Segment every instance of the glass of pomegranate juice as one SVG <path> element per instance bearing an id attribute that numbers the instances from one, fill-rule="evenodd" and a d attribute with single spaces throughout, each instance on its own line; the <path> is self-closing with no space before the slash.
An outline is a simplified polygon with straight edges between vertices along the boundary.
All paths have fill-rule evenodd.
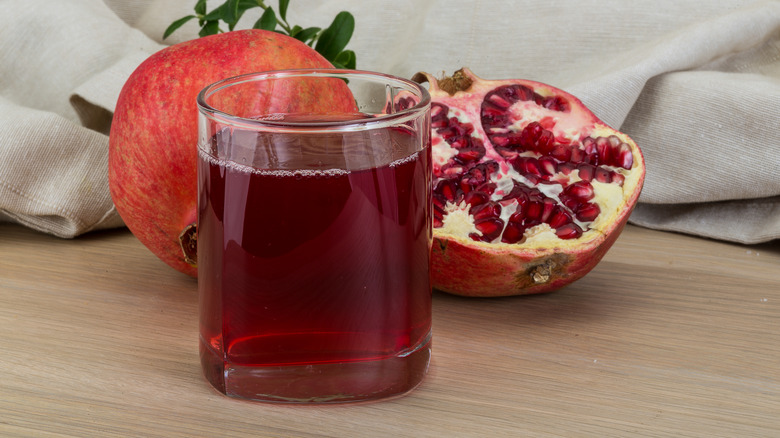
<path id="1" fill-rule="evenodd" d="M 414 82 L 380 73 L 350 70 L 320 69 L 264 72 L 229 78 L 208 86 L 198 95 L 199 123 L 198 160 L 198 274 L 200 321 L 200 357 L 206 379 L 219 391 L 237 398 L 286 403 L 333 403 L 372 400 L 405 394 L 419 385 L 427 371 L 431 353 L 431 294 L 429 260 L 432 239 L 431 200 L 430 94 Z"/>

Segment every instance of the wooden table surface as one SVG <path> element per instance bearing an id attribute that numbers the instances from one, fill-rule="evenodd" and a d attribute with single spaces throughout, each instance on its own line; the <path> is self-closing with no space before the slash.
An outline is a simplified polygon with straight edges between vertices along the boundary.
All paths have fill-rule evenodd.
<path id="1" fill-rule="evenodd" d="M 102 232 L 64 241 L 11 224 L 0 224 L 0 436 L 5 437 L 234 437 L 448 437 L 559 436 L 780 437 L 780 241 L 754 246 L 741 246 L 629 226 L 597 268 L 576 284 L 546 295 L 492 299 L 469 299 L 434 293 L 434 352 L 430 373 L 419 388 L 405 397 L 367 404 L 328 406 L 269 405 L 230 399 L 212 390 L 201 375 L 197 349 L 197 282 L 167 267 L 125 230 Z"/>

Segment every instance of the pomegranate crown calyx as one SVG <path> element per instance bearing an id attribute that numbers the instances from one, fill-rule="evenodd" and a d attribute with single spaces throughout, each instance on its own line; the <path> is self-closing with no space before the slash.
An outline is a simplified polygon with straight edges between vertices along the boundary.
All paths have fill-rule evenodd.
<path id="1" fill-rule="evenodd" d="M 468 91 L 473 83 L 474 81 L 474 75 L 465 67 L 454 72 L 452 76 L 444 76 L 438 80 L 428 73 L 422 72 L 416 73 L 411 79 L 419 83 L 429 82 L 432 89 L 438 89 L 446 92 L 451 96 L 460 91 Z"/>

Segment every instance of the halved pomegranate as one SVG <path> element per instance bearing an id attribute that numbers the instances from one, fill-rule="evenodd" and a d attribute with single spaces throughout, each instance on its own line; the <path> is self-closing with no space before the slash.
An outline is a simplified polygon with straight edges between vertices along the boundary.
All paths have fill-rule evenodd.
<path id="1" fill-rule="evenodd" d="M 640 194 L 645 173 L 642 153 L 633 140 L 603 123 L 574 96 L 549 85 L 527 80 L 483 80 L 464 67 L 451 76 L 438 80 L 426 73 L 420 73 L 413 78 L 419 82 L 429 82 L 432 98 L 432 129 L 434 168 L 434 243 L 432 253 L 432 280 L 435 288 L 450 293 L 469 296 L 509 296 L 552 291 L 583 277 L 598 263 L 622 230 Z"/>

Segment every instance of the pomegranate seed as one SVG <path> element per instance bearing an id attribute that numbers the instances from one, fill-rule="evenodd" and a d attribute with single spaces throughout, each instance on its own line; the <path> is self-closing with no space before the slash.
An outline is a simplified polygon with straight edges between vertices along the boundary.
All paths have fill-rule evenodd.
<path id="1" fill-rule="evenodd" d="M 462 193 L 459 193 L 459 189 L 455 180 L 453 179 L 440 179 L 437 183 L 434 189 L 434 193 L 442 196 L 446 200 L 451 202 L 456 203 L 462 195 Z"/>
<path id="2" fill-rule="evenodd" d="M 510 88 L 515 101 L 528 101 L 536 98 L 534 97 L 538 95 L 532 89 L 523 85 L 517 84 Z"/>
<path id="3" fill-rule="evenodd" d="M 538 223 L 546 222 L 556 205 L 556 202 L 550 198 L 545 198 L 540 201 L 529 201 L 526 212 L 526 218 L 529 219 L 538 221 Z"/>
<path id="4" fill-rule="evenodd" d="M 464 201 L 471 206 L 475 206 L 486 203 L 490 200 L 490 196 L 487 193 L 479 191 L 473 190 L 469 192 L 464 196 Z"/>
<path id="5" fill-rule="evenodd" d="M 578 181 L 566 187 L 562 193 L 562 196 L 568 197 L 572 197 L 579 200 L 588 200 L 592 199 L 596 195 L 592 186 L 589 182 L 582 180 L 584 181 Z"/>
<path id="6" fill-rule="evenodd" d="M 529 188 L 528 190 L 528 194 L 529 202 L 533 202 L 542 203 L 545 198 L 545 197 L 538 189 L 534 188 Z"/>
<path id="7" fill-rule="evenodd" d="M 542 222 L 536 219 L 526 218 L 526 219 L 524 222 L 525 227 L 527 228 L 531 228 L 540 224 Z"/>
<path id="8" fill-rule="evenodd" d="M 504 158 L 509 159 L 513 158 L 518 155 L 518 151 L 523 149 L 518 147 L 522 146 L 521 137 L 521 133 L 515 132 L 510 132 L 497 134 L 490 137 L 491 142 L 494 144 L 496 151 L 500 153 Z"/>
<path id="9" fill-rule="evenodd" d="M 486 168 L 489 174 L 491 174 L 499 170 L 500 166 L 497 162 L 493 160 L 489 160 L 482 163 L 480 164 L 482 165 Z"/>
<path id="10" fill-rule="evenodd" d="M 505 138 L 508 146 L 512 147 L 512 148 L 516 149 L 517 147 L 522 145 L 522 132 L 511 131 L 505 134 Z"/>
<path id="11" fill-rule="evenodd" d="M 553 146 L 554 142 L 554 137 L 551 131 L 545 130 L 539 122 L 534 121 L 528 124 L 521 132 L 520 139 L 524 148 L 527 150 L 536 151 L 543 153 L 549 153 Z"/>
<path id="12" fill-rule="evenodd" d="M 570 161 L 575 164 L 582 163 L 583 163 L 585 159 L 585 152 L 581 149 L 577 147 L 575 147 L 571 149 L 571 152 L 569 160 Z"/>
<path id="13" fill-rule="evenodd" d="M 621 186 L 623 185 L 625 178 L 622 174 L 617 173 L 613 173 L 612 176 L 612 182 L 616 183 Z"/>
<path id="14" fill-rule="evenodd" d="M 595 203 L 588 203 L 583 205 L 582 205 L 577 209 L 575 214 L 578 220 L 585 222 L 590 222 L 596 219 L 600 213 L 600 207 Z"/>
<path id="15" fill-rule="evenodd" d="M 517 203 L 515 211 L 509 218 L 509 222 L 513 222 L 522 223 L 524 218 L 527 213 L 527 209 L 528 201 L 526 197 L 526 199 L 516 198 L 518 202 Z"/>
<path id="16" fill-rule="evenodd" d="M 536 175 L 532 174 L 527 174 L 525 175 L 524 175 L 530 184 L 537 185 L 541 183 L 543 181 L 542 178 Z"/>
<path id="17" fill-rule="evenodd" d="M 498 134 L 491 137 L 491 141 L 496 149 L 500 150 L 506 148 L 510 148 L 510 144 L 509 133 L 505 134 Z"/>
<path id="18" fill-rule="evenodd" d="M 555 159 L 550 157 L 541 157 L 538 161 L 540 167 L 546 175 L 552 175 L 558 172 L 558 167 L 557 163 Z"/>
<path id="19" fill-rule="evenodd" d="M 538 137 L 543 129 L 539 122 L 534 121 L 529 123 L 523 128 L 522 132 L 523 136 L 526 140 L 526 143 L 531 143 L 535 141 Z"/>
<path id="20" fill-rule="evenodd" d="M 498 93 L 494 92 L 487 95 L 484 101 L 488 102 L 496 108 L 500 109 L 505 111 L 509 109 L 514 102 L 511 100 L 507 99 L 507 95 L 501 95 L 506 93 Z"/>
<path id="21" fill-rule="evenodd" d="M 542 106 L 549 109 L 556 111 L 563 112 L 568 112 L 570 108 L 567 101 L 562 98 L 558 96 L 549 97 L 542 102 Z"/>
<path id="22" fill-rule="evenodd" d="M 558 164 L 558 171 L 562 173 L 567 176 L 576 168 L 574 164 L 572 163 L 567 162 L 563 162 Z"/>
<path id="23" fill-rule="evenodd" d="M 501 219 L 489 217 L 475 222 L 475 226 L 482 234 L 482 236 L 478 236 L 478 240 L 490 242 L 496 239 L 502 232 L 504 224 Z"/>
<path id="24" fill-rule="evenodd" d="M 568 223 L 572 223 L 572 218 L 567 212 L 560 208 L 556 207 L 550 216 L 549 220 L 547 222 L 552 229 L 557 229 Z"/>
<path id="25" fill-rule="evenodd" d="M 600 167 L 596 167 L 594 171 L 594 178 L 598 181 L 604 183 L 611 183 L 613 179 L 612 176 L 612 172 L 606 169 Z"/>
<path id="26" fill-rule="evenodd" d="M 567 162 L 571 159 L 572 155 L 572 148 L 566 145 L 558 144 L 552 148 L 550 152 L 550 156 L 558 160 L 563 162 Z"/>
<path id="27" fill-rule="evenodd" d="M 437 129 L 437 133 L 441 136 L 450 144 L 457 140 L 456 135 L 456 130 L 451 125 L 450 127 L 448 123 L 445 127 L 439 128 Z"/>
<path id="28" fill-rule="evenodd" d="M 582 144 L 583 148 L 581 149 L 587 154 L 591 154 L 595 152 L 596 152 L 596 140 L 591 137 L 586 137 L 588 138 L 583 139 Z"/>
<path id="29" fill-rule="evenodd" d="M 464 171 L 464 167 L 453 162 L 449 162 L 440 168 L 440 172 L 439 177 L 459 177 L 462 173 Z"/>
<path id="30" fill-rule="evenodd" d="M 529 198 L 528 193 L 529 188 L 516 181 L 513 181 L 513 186 L 512 190 L 501 199 L 503 201 L 507 200 L 516 199 L 522 206 L 527 202 Z"/>
<path id="31" fill-rule="evenodd" d="M 539 165 L 539 161 L 535 158 L 531 157 L 527 157 L 524 161 L 524 170 L 526 174 L 532 174 L 538 176 L 542 176 L 543 174 L 540 166 Z"/>
<path id="32" fill-rule="evenodd" d="M 522 240 L 524 235 L 525 229 L 520 223 L 514 222 L 508 222 L 503 232 L 501 241 L 504 243 L 514 244 Z"/>
<path id="33" fill-rule="evenodd" d="M 447 201 L 441 196 L 435 193 L 432 197 L 432 201 L 434 209 L 434 211 L 438 210 L 443 212 Z"/>
<path id="34" fill-rule="evenodd" d="M 494 161 L 489 161 L 477 164 L 466 172 L 461 179 L 460 186 L 464 193 L 471 191 L 475 187 L 477 187 L 489 181 L 490 174 L 494 173 L 498 168 L 498 164 Z"/>
<path id="35" fill-rule="evenodd" d="M 496 108 L 491 108 L 483 102 L 481 113 L 481 123 L 487 132 L 491 128 L 498 127 L 502 128 L 508 124 L 509 120 L 508 114 L 500 109 Z"/>
<path id="36" fill-rule="evenodd" d="M 580 179 L 588 182 L 592 181 L 594 175 L 595 167 L 591 165 L 583 163 L 578 166 L 578 175 Z"/>
<path id="37" fill-rule="evenodd" d="M 462 148 L 459 152 L 453 159 L 457 162 L 461 164 L 467 164 L 472 162 L 476 162 L 484 156 L 485 152 L 484 148 L 481 149 L 477 148 Z"/>
<path id="38" fill-rule="evenodd" d="M 541 202 L 529 202 L 526 209 L 526 218 L 529 219 L 540 221 L 541 215 L 542 215 L 543 207 Z"/>
<path id="39" fill-rule="evenodd" d="M 614 165 L 630 170 L 633 166 L 633 155 L 630 146 L 625 143 L 621 143 L 614 154 L 615 156 Z"/>
<path id="40" fill-rule="evenodd" d="M 432 104 L 431 102 L 431 115 L 432 117 L 436 117 L 442 114 L 446 114 L 449 110 L 449 108 L 445 105 L 437 102 L 433 102 Z"/>
<path id="41" fill-rule="evenodd" d="M 501 213 L 502 208 L 500 204 L 496 202 L 491 201 L 480 205 L 475 205 L 470 208 L 470 213 L 474 218 L 475 222 L 481 221 L 487 218 L 499 218 Z"/>
<path id="42" fill-rule="evenodd" d="M 536 93 L 528 87 L 518 84 L 499 87 L 487 94 L 483 102 L 483 107 L 486 101 L 497 107 L 506 110 L 514 103 L 521 100 L 526 101 L 532 99 Z"/>
<path id="43" fill-rule="evenodd" d="M 487 195 L 492 195 L 496 189 L 497 187 L 495 183 L 487 182 L 474 189 L 477 191 L 479 191 L 489 194 Z"/>
<path id="44" fill-rule="evenodd" d="M 509 162 L 515 170 L 521 173 L 525 171 L 524 169 L 526 157 L 518 156 L 517 156 L 512 159 Z"/>
<path id="45" fill-rule="evenodd" d="M 611 151 L 612 149 L 610 145 L 609 139 L 604 137 L 600 137 L 596 140 L 596 144 L 597 164 L 605 164 L 609 165 L 612 161 L 611 156 Z"/>
<path id="46" fill-rule="evenodd" d="M 581 236 L 583 232 L 581 228 L 577 225 L 573 223 L 568 223 L 555 230 L 556 234 L 559 238 L 564 239 L 570 239 L 577 238 Z"/>
<path id="47" fill-rule="evenodd" d="M 453 135 L 445 138 L 445 139 L 452 147 L 457 149 L 470 148 L 471 146 L 471 142 L 469 137 L 461 137 Z"/>
<path id="48" fill-rule="evenodd" d="M 473 124 L 469 123 L 462 123 L 455 117 L 453 117 L 449 119 L 450 121 L 450 125 L 455 128 L 458 135 L 463 136 L 470 136 L 474 130 Z"/>
<path id="49" fill-rule="evenodd" d="M 434 197 L 433 215 L 434 221 L 434 227 L 438 228 L 443 225 L 443 217 L 445 212 L 444 208 L 436 203 L 437 199 Z"/>
<path id="50" fill-rule="evenodd" d="M 535 148 L 536 151 L 544 155 L 549 154 L 554 146 L 554 136 L 551 131 L 547 130 L 543 130 L 536 141 Z"/>
<path id="51" fill-rule="evenodd" d="M 582 205 L 581 201 L 575 198 L 571 197 L 562 197 L 561 200 L 564 205 L 570 209 L 570 210 L 575 211 L 582 206 Z"/>
<path id="52" fill-rule="evenodd" d="M 449 113 L 449 108 L 443 104 L 437 103 L 431 103 L 431 116 L 432 126 L 433 128 L 446 126 L 448 111 Z"/>
<path id="53" fill-rule="evenodd" d="M 542 204 L 542 212 L 539 218 L 540 222 L 548 222 L 549 218 L 553 211 L 556 207 L 556 203 L 553 199 L 549 198 L 545 198 Z"/>

